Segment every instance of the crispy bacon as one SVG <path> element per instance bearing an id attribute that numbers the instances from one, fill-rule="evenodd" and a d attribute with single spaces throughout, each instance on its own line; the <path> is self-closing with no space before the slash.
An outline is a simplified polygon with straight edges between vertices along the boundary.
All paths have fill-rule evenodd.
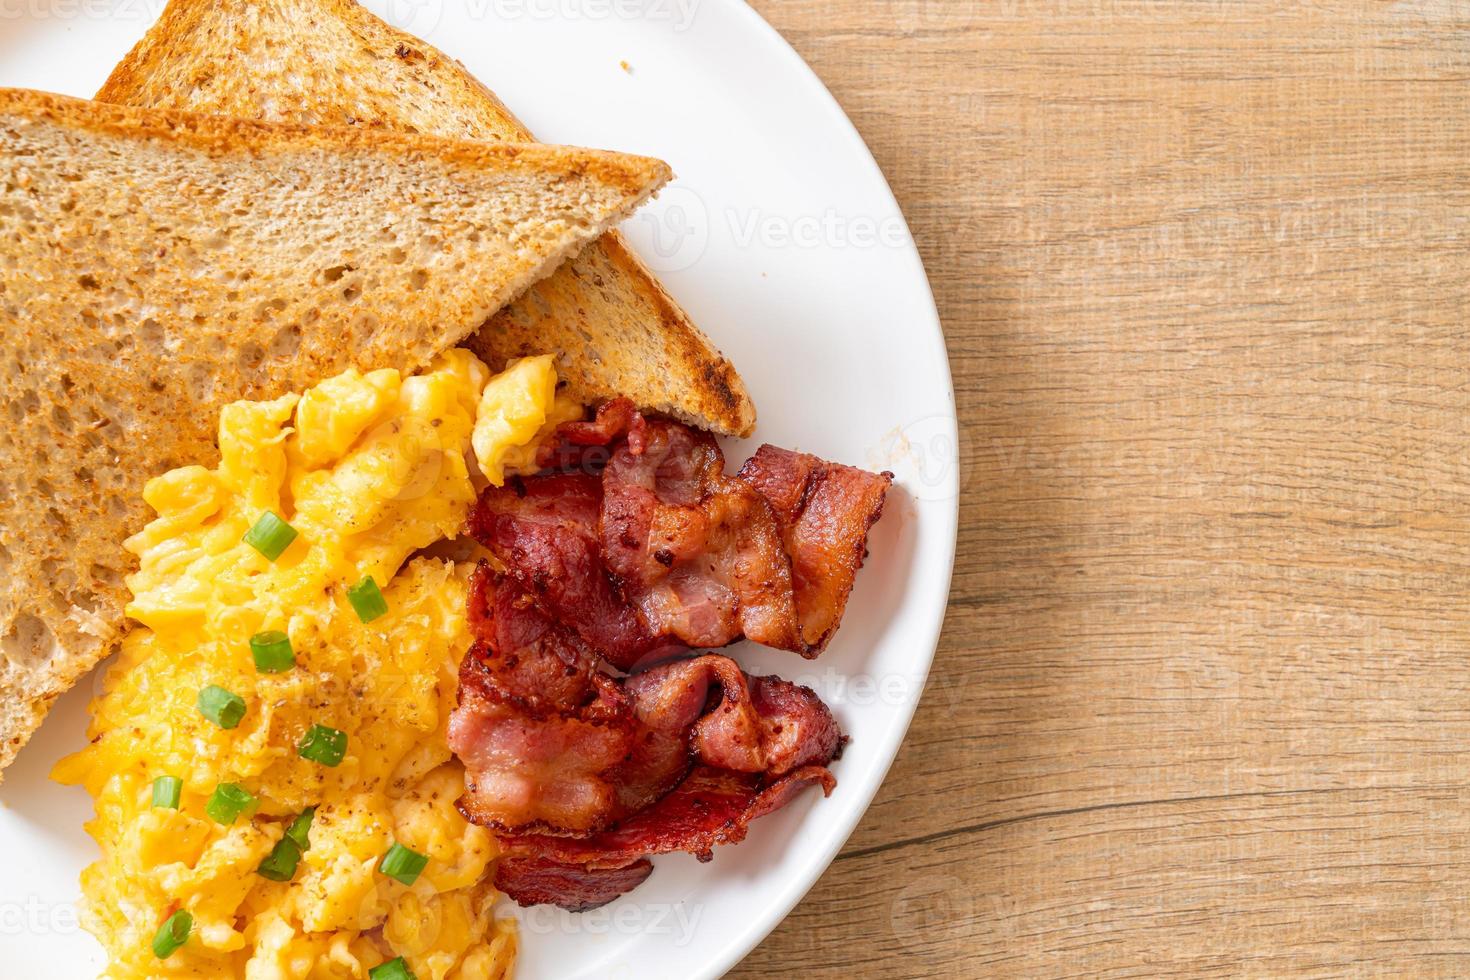
<path id="1" fill-rule="evenodd" d="M 576 912 L 593 907 L 583 883 L 595 882 L 597 905 L 610 901 L 639 884 L 647 875 L 640 871 L 649 855 L 683 851 L 694 853 L 702 862 L 712 860 L 714 846 L 739 843 L 745 838 L 750 822 L 782 807 L 810 785 L 818 785 L 829 796 L 836 782 L 826 767 L 806 766 L 764 787 L 756 776 L 700 765 L 670 794 L 614 829 L 582 838 L 530 835 L 505 837 L 500 842 L 507 856 L 501 860 L 495 880 L 497 888 L 522 905 L 552 903 Z M 524 862 L 533 862 L 540 871 L 539 879 L 528 876 Z M 559 894 L 542 883 L 549 877 L 567 890 Z"/>
<path id="2" fill-rule="evenodd" d="M 557 430 L 558 441 L 576 446 L 608 446 L 618 439 L 626 436 L 630 444 L 636 447 L 642 443 L 645 421 L 630 399 L 620 397 L 605 403 L 597 409 L 594 420 L 563 423 Z"/>
<path id="3" fill-rule="evenodd" d="M 865 559 L 867 534 L 881 516 L 885 498 L 893 478 L 891 472 L 877 474 L 764 444 L 740 471 L 737 478 L 752 487 L 771 505 L 781 528 L 784 548 L 791 560 L 795 605 L 799 615 L 802 645 L 809 651 L 821 651 L 837 630 L 857 573 Z"/>
<path id="4" fill-rule="evenodd" d="M 641 453 L 629 442 L 614 450 L 602 480 L 601 539 L 603 559 L 652 633 L 675 638 L 692 647 L 721 647 L 745 636 L 757 642 L 783 649 L 800 648 L 790 561 L 783 548 L 780 529 L 770 505 L 748 485 L 724 474 L 724 457 L 711 436 L 671 422 L 648 422 Z"/>
<path id="5" fill-rule="evenodd" d="M 514 481 L 502 488 L 486 488 L 469 519 L 469 532 L 492 552 L 553 620 L 566 624 L 618 669 L 628 670 L 642 662 L 683 649 L 651 634 L 633 607 L 622 599 L 601 559 L 598 532 L 602 498 L 600 478 L 589 474 L 555 474 Z"/>
<path id="6" fill-rule="evenodd" d="M 663 665 L 627 679 L 625 689 L 641 722 L 657 731 L 678 735 L 687 741 L 695 758 L 709 765 L 773 779 L 808 765 L 824 765 L 837 755 L 843 739 L 833 716 L 813 691 L 775 677 L 747 675 L 732 660 L 715 654 Z"/>
<path id="7" fill-rule="evenodd" d="M 505 836 L 500 842 L 508 853 L 533 853 L 550 860 L 598 868 L 619 867 L 644 856 L 683 851 L 695 854 L 702 861 L 710 861 L 714 846 L 738 843 L 745 838 L 750 821 L 779 809 L 810 785 L 819 785 L 828 796 L 836 784 L 828 769 L 818 766 L 804 767 L 763 788 L 757 776 L 702 766 L 695 769 L 673 793 L 613 829 L 585 837 L 555 837 L 544 835 Z"/>
<path id="8" fill-rule="evenodd" d="M 471 686 L 487 683 L 539 711 L 577 709 L 589 703 L 597 693 L 593 676 L 598 666 L 598 653 L 586 645 L 575 632 L 546 618 L 529 594 L 496 574 L 483 561 L 471 577 L 468 601 L 468 617 L 471 633 L 476 639 L 473 658 L 479 668 Z"/>
<path id="9" fill-rule="evenodd" d="M 460 667 L 460 707 L 450 715 L 447 743 L 466 765 L 467 791 L 459 806 L 468 820 L 502 830 L 536 828 L 590 832 L 606 825 L 618 803 L 617 789 L 604 774 L 626 756 L 634 734 L 630 700 L 617 682 L 597 671 L 597 659 L 571 631 L 546 619 L 526 596 L 513 588 L 495 588 L 488 567 L 482 565 L 473 578 L 470 619 L 479 637 Z"/>
<path id="10" fill-rule="evenodd" d="M 579 865 L 561 863 L 532 856 L 504 856 L 498 861 L 495 878 L 496 887 L 524 906 L 554 904 L 572 912 L 586 912 L 606 904 L 640 885 L 653 871 L 652 863 L 646 859 L 637 860 L 622 867 L 595 869 Z"/>
<path id="11" fill-rule="evenodd" d="M 766 445 L 733 477 L 725 475 L 723 455 L 711 435 L 665 420 L 644 420 L 625 399 L 604 404 L 593 421 L 560 426 L 561 462 L 579 458 L 583 472 L 546 474 L 484 492 L 471 518 L 469 531 L 498 557 L 553 618 L 570 625 L 614 665 L 626 671 L 665 658 L 685 648 L 721 647 L 741 638 L 815 657 L 834 635 L 865 552 L 867 533 L 880 516 L 892 474 L 874 474 Z M 594 448 L 603 451 L 594 464 L 579 454 Z"/>
<path id="12" fill-rule="evenodd" d="M 550 472 L 483 493 L 469 521 L 469 532 L 492 552 L 503 572 L 482 564 L 472 583 L 469 620 L 477 639 L 461 668 L 460 702 L 449 722 L 449 744 L 465 765 L 467 790 L 458 805 L 468 819 L 498 831 L 504 846 L 495 884 L 522 904 L 553 903 L 574 911 L 596 907 L 639 885 L 651 871 L 649 856 L 683 849 L 709 861 L 716 845 L 742 841 L 751 821 L 782 806 L 811 784 L 830 794 L 836 782 L 828 768 L 845 741 L 830 711 L 811 690 L 774 677 L 747 676 L 731 659 L 713 654 L 678 660 L 691 648 L 720 647 L 743 637 L 810 657 L 822 651 L 837 629 L 892 475 L 872 474 L 766 445 L 733 477 L 713 436 L 667 420 L 645 419 L 623 398 L 602 406 L 593 419 L 560 426 L 557 445 L 539 460 Z"/>
<path id="13" fill-rule="evenodd" d="M 596 473 L 601 471 L 610 457 L 612 443 L 625 438 L 630 445 L 639 446 L 644 438 L 644 420 L 631 401 L 625 398 L 617 398 L 598 407 L 594 419 L 564 423 L 557 428 L 557 437 L 538 449 L 537 463 L 544 470 L 567 472 Z"/>
<path id="14" fill-rule="evenodd" d="M 470 620 L 478 639 L 461 666 L 459 704 L 449 721 L 448 744 L 466 766 L 467 791 L 459 805 L 468 820 L 505 832 L 592 833 L 645 809 L 678 785 L 696 762 L 748 773 L 768 782 L 806 765 L 822 765 L 834 758 L 843 740 L 832 714 L 812 691 L 773 677 L 748 677 L 728 658 L 712 655 L 670 663 L 620 681 L 598 671 L 595 658 L 574 631 L 548 619 L 515 582 L 481 565 L 472 581 Z"/>

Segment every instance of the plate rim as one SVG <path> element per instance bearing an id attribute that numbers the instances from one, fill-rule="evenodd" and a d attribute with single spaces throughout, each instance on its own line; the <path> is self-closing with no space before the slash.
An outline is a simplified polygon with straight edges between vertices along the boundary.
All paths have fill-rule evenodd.
<path id="1" fill-rule="evenodd" d="M 900 709 L 902 723 L 893 727 L 878 758 L 886 758 L 879 771 L 875 768 L 865 775 L 873 781 L 841 831 L 831 834 L 816 863 L 807 861 L 808 874 L 792 876 L 780 889 L 781 899 L 739 929 L 731 930 L 730 937 L 710 958 L 709 968 L 691 980 L 717 980 L 742 961 L 775 931 L 827 872 L 867 814 L 898 757 L 931 676 L 947 612 L 958 543 L 958 517 L 960 494 L 958 458 L 939 490 L 949 504 L 942 514 L 949 528 L 942 538 L 947 548 L 942 575 L 943 588 L 930 600 L 928 636 L 914 646 L 923 651 L 922 680 Z M 907 256 L 916 266 L 922 282 L 928 323 L 937 337 L 948 409 L 945 417 L 951 446 L 958 448 L 958 417 L 951 367 L 941 319 L 930 279 L 903 209 L 865 139 L 820 76 L 780 32 L 745 0 L 721 0 L 757 30 L 809 83 L 823 101 L 825 110 L 859 149 L 862 160 L 879 182 L 908 234 Z"/>

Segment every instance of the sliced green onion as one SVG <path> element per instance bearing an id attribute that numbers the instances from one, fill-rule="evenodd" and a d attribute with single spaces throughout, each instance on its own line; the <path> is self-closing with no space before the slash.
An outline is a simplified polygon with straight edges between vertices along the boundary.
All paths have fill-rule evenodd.
<path id="1" fill-rule="evenodd" d="M 373 577 L 369 576 L 347 589 L 347 596 L 362 623 L 368 623 L 380 617 L 388 612 L 388 607 L 380 589 Z"/>
<path id="2" fill-rule="evenodd" d="M 180 778 L 172 776 L 162 776 L 154 780 L 152 787 L 152 807 L 178 809 L 181 801 L 182 782 Z"/>
<path id="3" fill-rule="evenodd" d="M 254 807 L 257 799 L 240 785 L 231 783 L 221 783 L 216 788 L 206 803 L 205 810 L 206 814 L 218 823 L 228 826 L 233 823 L 240 814 Z"/>
<path id="4" fill-rule="evenodd" d="M 294 820 L 287 830 L 285 836 L 296 843 L 299 849 L 303 852 L 310 850 L 309 833 L 317 807 L 313 806 L 306 809 Z"/>
<path id="5" fill-rule="evenodd" d="M 193 920 L 191 913 L 180 909 L 169 916 L 158 929 L 152 943 L 152 950 L 157 958 L 166 959 L 186 943 L 192 930 Z"/>
<path id="6" fill-rule="evenodd" d="M 286 633 L 279 631 L 265 631 L 252 636 L 249 641 L 255 665 L 258 671 L 265 673 L 277 673 L 289 670 L 295 666 L 295 655 L 289 638 Z"/>
<path id="7" fill-rule="evenodd" d="M 415 976 L 402 957 L 398 957 L 369 970 L 369 980 L 416 980 Z"/>
<path id="8" fill-rule="evenodd" d="M 321 725 L 313 725 L 298 744 L 298 754 L 303 758 L 330 767 L 338 766 L 345 755 L 348 737 L 345 732 Z"/>
<path id="9" fill-rule="evenodd" d="M 379 866 L 380 873 L 396 879 L 405 885 L 413 885 L 428 863 L 428 858 L 398 843 L 394 843 L 382 860 Z"/>
<path id="10" fill-rule="evenodd" d="M 280 882 L 290 881 L 294 876 L 302 856 L 301 849 L 291 837 L 283 837 L 274 847 L 270 854 L 258 865 L 257 873 L 270 880 Z"/>
<path id="11" fill-rule="evenodd" d="M 242 540 L 248 544 L 269 560 L 275 561 L 298 536 L 298 532 L 274 512 L 266 511 L 245 535 Z"/>
<path id="12" fill-rule="evenodd" d="M 246 704 L 241 697 L 225 689 L 215 685 L 209 685 L 200 691 L 197 702 L 199 711 L 207 718 L 222 729 L 232 729 L 239 725 L 246 712 Z"/>

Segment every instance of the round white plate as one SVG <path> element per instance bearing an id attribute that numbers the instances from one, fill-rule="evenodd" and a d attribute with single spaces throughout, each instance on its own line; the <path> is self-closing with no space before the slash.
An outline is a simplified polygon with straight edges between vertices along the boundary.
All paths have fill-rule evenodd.
<path id="1" fill-rule="evenodd" d="M 745 844 L 721 849 L 707 866 L 684 854 L 661 858 L 649 883 L 605 909 L 577 916 L 546 909 L 522 910 L 521 980 L 716 977 L 734 965 L 786 915 L 834 858 L 875 794 L 901 742 L 924 685 L 942 624 L 954 552 L 959 476 L 954 405 L 944 342 L 925 274 L 899 209 L 864 143 L 819 81 L 780 37 L 740 0 L 378 0 L 372 9 L 460 59 L 543 139 L 657 155 L 673 164 L 679 180 L 626 226 L 627 234 L 681 302 L 742 371 L 760 412 L 758 439 L 849 463 L 894 471 L 898 480 L 835 643 L 817 662 L 744 645 L 735 654 L 748 668 L 808 682 L 832 705 L 853 742 L 834 768 L 840 783 L 830 800 L 811 790 L 787 809 L 755 822 Z M 99 947 L 77 924 L 78 873 L 95 852 L 81 825 L 91 814 L 85 793 L 48 782 L 49 766 L 84 743 L 85 707 L 97 684 L 89 679 L 64 699 L 0 784 L 0 943 L 8 976 L 89 977 L 103 964 Z M 89 97 L 161 10 L 162 0 L 28 0 L 0 8 L 0 83 Z M 726 447 L 733 466 L 755 447 L 753 443 Z"/>

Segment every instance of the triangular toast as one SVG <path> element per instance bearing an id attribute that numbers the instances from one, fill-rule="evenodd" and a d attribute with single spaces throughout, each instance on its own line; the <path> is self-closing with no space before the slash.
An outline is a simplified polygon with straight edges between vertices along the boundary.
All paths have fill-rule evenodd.
<path id="1" fill-rule="evenodd" d="M 391 27 L 351 0 L 171 0 L 155 26 L 118 66 L 96 97 L 106 101 L 311 124 L 342 124 L 491 140 L 527 141 L 531 135 L 497 99 L 462 66 L 419 39 Z M 494 367 L 528 353 L 559 353 L 558 371 L 573 395 L 588 403 L 624 394 L 646 409 L 659 411 L 722 434 L 749 435 L 756 412 L 738 375 L 615 232 L 611 232 L 504 310 L 468 344 Z"/>

